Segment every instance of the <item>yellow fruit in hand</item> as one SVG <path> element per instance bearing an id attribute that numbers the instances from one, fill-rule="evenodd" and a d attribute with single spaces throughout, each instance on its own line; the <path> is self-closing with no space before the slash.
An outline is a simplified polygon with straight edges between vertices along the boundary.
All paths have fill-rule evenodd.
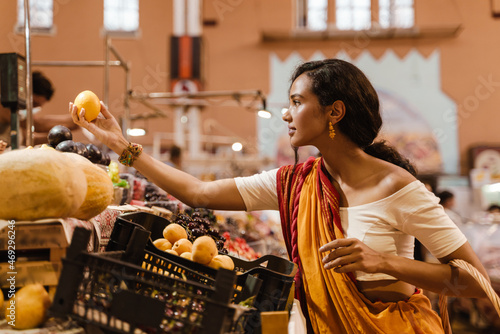
<path id="1" fill-rule="evenodd" d="M 230 256 L 219 254 L 217 255 L 216 255 L 212 261 L 217 259 L 218 260 L 222 263 L 222 268 L 230 270 L 234 270 L 234 263 Z"/>
<path id="2" fill-rule="evenodd" d="M 78 115 L 83 107 L 85 111 L 85 119 L 89 122 L 97 118 L 100 112 L 101 104 L 100 106 L 100 101 L 96 94 L 89 90 L 86 90 L 77 95 L 75 99 L 74 104 L 78 109 Z"/>
<path id="3" fill-rule="evenodd" d="M 158 238 L 160 239 L 156 239 L 153 243 L 155 247 L 163 251 L 168 250 L 172 248 L 172 244 L 167 240 L 163 238 Z"/>
<path id="4" fill-rule="evenodd" d="M 190 252 L 185 252 L 181 254 L 180 257 L 191 260 L 192 262 L 192 253 Z"/>
<path id="5" fill-rule="evenodd" d="M 192 248 L 192 243 L 187 239 L 183 238 L 178 240 L 173 244 L 172 249 L 173 250 L 177 252 L 180 256 L 183 253 L 187 252 L 191 252 Z"/>
<path id="6" fill-rule="evenodd" d="M 5 316 L 8 324 L 17 329 L 29 329 L 37 327 L 45 321 L 46 313 L 51 303 L 49 294 L 41 284 L 29 284 L 18 290 L 15 294 L 7 303 L 5 307 Z"/>
<path id="7" fill-rule="evenodd" d="M 193 261 L 203 264 L 207 265 L 211 262 L 214 257 L 218 252 L 216 244 L 214 240 L 209 236 L 201 236 L 196 239 L 193 244 L 192 253 Z"/>
<path id="8" fill-rule="evenodd" d="M 172 223 L 165 227 L 163 234 L 164 238 L 168 240 L 171 244 L 174 244 L 177 240 L 182 239 L 187 239 L 187 233 L 185 229 L 181 225 L 174 223 Z"/>

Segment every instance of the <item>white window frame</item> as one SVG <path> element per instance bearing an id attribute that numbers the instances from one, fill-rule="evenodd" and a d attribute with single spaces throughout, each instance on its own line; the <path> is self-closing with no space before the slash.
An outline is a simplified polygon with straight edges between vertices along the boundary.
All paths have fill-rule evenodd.
<path id="1" fill-rule="evenodd" d="M 344 1 L 337 0 L 335 3 L 336 29 L 348 31 L 369 30 L 372 25 L 372 8 L 370 0 L 361 0 L 357 1 L 349 0 L 342 0 Z M 340 19 L 340 15 L 346 15 L 347 13 L 351 18 L 349 25 L 345 26 L 346 27 L 339 26 Z M 353 19 L 358 13 L 358 19 L 360 21 L 357 22 Z M 361 1 L 365 2 L 364 6 L 358 6 Z M 359 16 L 364 12 L 365 16 L 364 18 Z M 338 4 L 342 2 L 342 6 Z"/>
<path id="2" fill-rule="evenodd" d="M 140 28 L 140 0 L 103 0 L 103 26 L 101 31 L 103 35 L 109 35 L 115 37 L 122 37 L 126 38 L 133 37 L 138 37 L 141 35 Z M 136 16 L 136 20 L 137 26 L 133 29 L 128 29 L 124 24 L 125 20 L 122 16 L 126 14 Z M 108 29 L 106 20 L 110 18 L 115 19 L 121 15 L 121 22 L 118 22 L 116 29 Z M 106 7 L 110 5 L 109 1 L 117 2 L 121 3 L 118 6 L 118 11 L 122 11 L 121 13 L 117 12 L 113 13 L 107 12 L 111 9 Z M 137 8 L 126 8 L 127 3 L 132 6 Z M 136 13 L 127 13 L 127 11 L 132 11 L 136 9 Z"/>
<path id="3" fill-rule="evenodd" d="M 408 29 L 414 27 L 415 23 L 415 0 L 379 0 L 379 23 L 380 27 L 384 29 L 397 28 L 406 28 Z M 401 21 L 405 16 L 407 17 L 411 17 L 411 23 L 409 20 Z M 387 22 L 380 19 L 382 17 L 386 15 L 388 16 Z M 381 3 L 387 2 L 387 5 L 382 6 Z"/>
<path id="4" fill-rule="evenodd" d="M 327 16 L 333 13 L 337 16 L 339 0 L 326 0 L 325 16 L 326 21 L 323 25 L 322 29 L 312 28 L 311 30 L 308 20 L 309 12 L 310 8 L 308 4 L 310 0 L 296 0 L 296 27 L 301 30 L 312 31 L 325 31 L 334 26 L 336 30 L 345 31 L 368 30 L 373 29 L 374 23 L 378 28 L 387 29 L 397 28 L 406 29 L 412 29 L 415 25 L 415 0 L 373 0 L 369 1 L 369 15 L 366 19 L 366 24 L 359 27 L 350 26 L 343 29 L 337 25 L 338 20 L 336 16 L 335 23 Z M 412 19 L 409 24 L 399 24 L 399 18 L 408 14 L 410 11 Z M 389 15 L 388 21 L 392 21 L 389 25 L 385 24 L 380 24 L 380 16 Z M 388 14 L 383 12 L 387 7 L 379 5 L 385 1 L 392 7 Z M 355 10 L 355 1 L 350 0 L 346 9 Z M 372 22 L 373 17 L 378 18 L 378 22 Z M 378 1 L 378 5 L 371 6 L 374 1 Z M 336 6 L 332 11 L 329 6 Z M 394 18 L 390 17 L 391 13 L 396 16 Z M 374 13 L 378 9 L 378 15 Z M 405 15 L 404 11 L 408 12 Z"/>
<path id="5" fill-rule="evenodd" d="M 51 35 L 55 32 L 54 19 L 54 0 L 29 0 L 30 10 L 30 29 L 31 33 L 36 34 L 47 34 Z M 17 17 L 15 29 L 15 32 L 20 34 L 24 32 L 25 28 L 24 9 L 24 0 L 17 0 Z M 43 18 L 44 21 L 50 22 L 50 24 L 40 24 L 40 18 Z"/>
<path id="6" fill-rule="evenodd" d="M 305 4 L 306 15 L 305 18 L 305 29 L 312 31 L 325 31 L 328 27 L 328 0 L 307 0 Z M 321 11 L 322 7 L 324 9 L 322 14 Z"/>

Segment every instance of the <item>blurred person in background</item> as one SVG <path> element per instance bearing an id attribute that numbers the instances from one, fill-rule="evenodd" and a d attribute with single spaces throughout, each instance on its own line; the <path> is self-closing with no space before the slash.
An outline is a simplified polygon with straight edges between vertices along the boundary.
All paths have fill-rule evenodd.
<path id="1" fill-rule="evenodd" d="M 57 115 L 42 115 L 41 112 L 44 105 L 52 99 L 55 89 L 51 81 L 41 72 L 35 70 L 32 74 L 33 104 L 33 110 L 32 108 L 34 130 L 33 137 L 33 145 L 48 143 L 47 136 L 50 129 L 56 125 L 63 125 L 71 130 L 75 130 L 79 128 L 72 120 L 71 115 L 67 114 Z M 10 136 L 10 122 L 11 110 L 0 105 L 0 139 L 7 140 Z M 26 140 L 26 109 L 17 111 L 20 124 L 21 143 L 25 146 Z"/>
<path id="2" fill-rule="evenodd" d="M 500 214 L 500 205 L 496 204 L 492 204 L 487 208 L 487 212 L 489 213 L 496 214 Z"/>
<path id="3" fill-rule="evenodd" d="M 437 195 L 440 200 L 439 205 L 440 203 L 443 207 L 446 213 L 455 224 L 460 228 L 463 224 L 463 220 L 461 216 L 455 211 L 454 212 L 455 204 L 455 195 L 451 192 L 447 190 L 446 190 L 439 192 Z"/>
<path id="4" fill-rule="evenodd" d="M 180 170 L 182 170 L 182 148 L 176 145 L 172 145 L 172 146 L 169 153 L 169 161 L 165 162 L 168 163 L 166 164 Z"/>

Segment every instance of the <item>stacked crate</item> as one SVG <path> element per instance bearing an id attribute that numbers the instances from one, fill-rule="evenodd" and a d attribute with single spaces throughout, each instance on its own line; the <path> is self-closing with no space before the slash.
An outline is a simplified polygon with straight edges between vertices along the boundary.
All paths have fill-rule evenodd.
<path id="1" fill-rule="evenodd" d="M 61 219 L 46 219 L 37 221 L 10 221 L 0 220 L 0 284 L 3 289 L 10 289 L 13 285 L 17 288 L 32 283 L 40 283 L 49 288 L 49 293 L 54 293 L 57 286 L 62 267 L 62 263 L 61 259 L 65 256 L 68 245 L 68 239 L 64 227 L 64 221 Z"/>

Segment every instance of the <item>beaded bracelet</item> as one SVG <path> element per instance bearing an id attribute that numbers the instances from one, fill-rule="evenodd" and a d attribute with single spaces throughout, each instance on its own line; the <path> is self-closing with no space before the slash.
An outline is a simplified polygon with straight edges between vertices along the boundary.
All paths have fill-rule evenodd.
<path id="1" fill-rule="evenodd" d="M 134 162 L 141 154 L 143 150 L 142 145 L 134 143 L 129 143 L 129 144 L 126 149 L 124 149 L 118 160 L 120 163 L 126 166 L 131 167 Z"/>

